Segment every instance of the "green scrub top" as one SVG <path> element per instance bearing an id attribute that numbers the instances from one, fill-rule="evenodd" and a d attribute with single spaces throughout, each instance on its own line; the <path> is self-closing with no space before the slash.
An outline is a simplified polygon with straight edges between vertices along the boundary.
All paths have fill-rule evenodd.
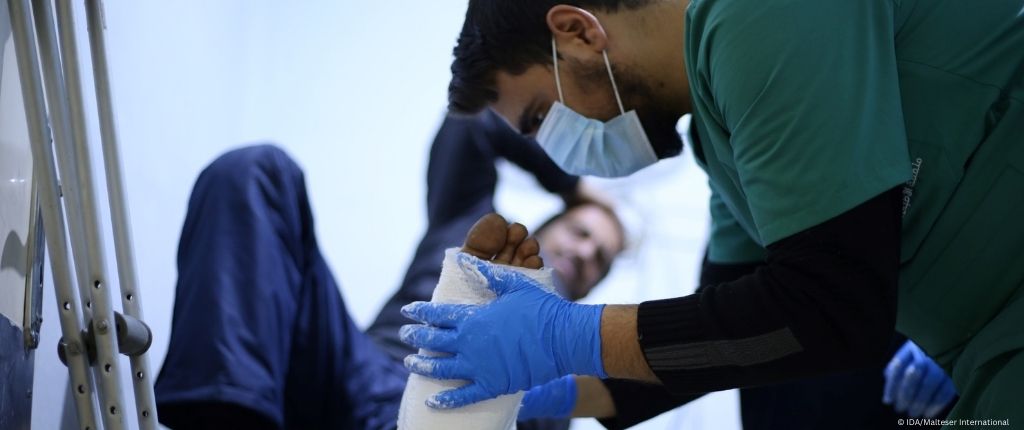
<path id="1" fill-rule="evenodd" d="M 898 328 L 948 367 L 967 350 L 971 339 L 988 330 L 999 346 L 985 346 L 985 356 L 1024 347 L 1024 300 L 1018 290 L 1024 282 L 1024 0 L 989 0 L 982 3 L 948 0 L 692 0 L 686 15 L 685 57 L 693 104 L 694 124 L 701 139 L 699 161 L 710 176 L 713 220 L 709 258 L 720 263 L 756 260 L 765 246 L 834 217 L 896 186 L 904 195 Z"/>
<path id="2" fill-rule="evenodd" d="M 733 264 L 752 263 L 764 261 L 766 254 L 765 248 L 755 241 L 751 237 L 725 204 L 721 197 L 721 193 L 715 190 L 715 184 L 709 180 L 709 187 L 712 191 L 710 196 L 709 207 L 711 218 L 711 226 L 708 244 L 707 257 L 709 261 L 722 264 Z"/>

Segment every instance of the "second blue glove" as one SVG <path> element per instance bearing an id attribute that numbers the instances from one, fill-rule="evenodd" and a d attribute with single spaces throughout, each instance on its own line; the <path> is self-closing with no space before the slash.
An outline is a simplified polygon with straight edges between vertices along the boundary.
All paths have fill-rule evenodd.
<path id="1" fill-rule="evenodd" d="M 519 421 L 538 418 L 566 418 L 570 416 L 576 404 L 578 390 L 575 375 L 567 375 L 538 387 L 534 387 L 525 394 L 521 402 L 521 406 L 518 416 Z"/>
<path id="2" fill-rule="evenodd" d="M 908 340 L 894 355 L 884 373 L 886 381 L 883 394 L 883 403 L 892 405 L 896 411 L 912 417 L 935 417 L 956 397 L 956 391 L 952 381 L 938 365 L 915 344 Z"/>

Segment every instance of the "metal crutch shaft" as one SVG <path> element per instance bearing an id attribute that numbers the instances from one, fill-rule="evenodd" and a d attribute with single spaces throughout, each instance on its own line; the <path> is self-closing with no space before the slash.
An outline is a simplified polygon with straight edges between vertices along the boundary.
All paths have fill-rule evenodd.
<path id="1" fill-rule="evenodd" d="M 77 177 L 75 161 L 77 157 L 72 138 L 66 86 L 60 64 L 51 0 L 32 0 L 32 7 L 40 53 L 44 87 L 47 101 L 54 148 L 58 171 L 62 177 L 71 178 Z M 70 238 L 72 262 L 76 268 L 89 267 L 84 235 L 85 228 L 81 217 L 65 217 Z M 86 306 L 81 309 L 84 322 L 92 319 L 89 289 L 84 287 L 90 283 L 86 270 L 76 270 L 80 299 Z M 67 187 L 61 190 L 62 200 L 67 213 L 81 213 L 81 198 L 76 187 Z"/>
<path id="2" fill-rule="evenodd" d="M 31 23 L 31 10 L 27 0 L 8 0 L 19 73 L 22 81 L 22 90 L 32 149 L 35 179 L 40 183 L 40 202 L 56 292 L 59 318 L 68 348 L 68 365 L 80 428 L 87 430 L 97 430 L 92 382 L 89 378 L 85 344 L 81 334 L 82 322 L 79 305 L 71 280 L 67 246 L 67 236 L 63 220 L 63 213 L 57 176 L 46 119 L 46 112 L 38 58 Z"/>
<path id="3" fill-rule="evenodd" d="M 95 372 L 100 394 L 101 414 L 106 430 L 119 430 L 125 427 L 124 408 L 118 348 L 114 326 L 113 305 L 111 298 L 111 284 L 106 273 L 104 245 L 100 226 L 95 184 L 92 167 L 85 118 L 85 110 L 72 4 L 67 0 L 56 0 L 57 29 L 62 70 L 66 86 L 69 117 L 76 156 L 76 176 L 73 181 L 65 178 L 64 187 L 78 187 L 81 205 L 79 213 L 68 212 L 69 217 L 80 216 L 85 228 L 84 234 L 88 266 L 78 269 L 87 271 L 89 284 L 79 287 L 88 289 L 92 304 L 92 323 L 97 328 L 94 332 L 97 360 Z"/>
<path id="4" fill-rule="evenodd" d="M 126 201 L 122 167 L 117 137 L 105 43 L 105 17 L 101 0 L 86 0 L 86 10 L 98 112 L 109 202 L 115 246 L 115 253 L 121 290 L 121 303 L 126 317 L 121 320 L 139 322 L 149 335 L 148 327 L 141 323 L 142 316 L 141 303 L 130 228 L 130 218 Z M 155 400 L 147 356 L 144 349 L 136 355 L 131 355 L 132 378 L 140 428 L 144 430 L 155 430 L 157 426 Z M 125 330 L 127 337 L 132 336 Z"/>

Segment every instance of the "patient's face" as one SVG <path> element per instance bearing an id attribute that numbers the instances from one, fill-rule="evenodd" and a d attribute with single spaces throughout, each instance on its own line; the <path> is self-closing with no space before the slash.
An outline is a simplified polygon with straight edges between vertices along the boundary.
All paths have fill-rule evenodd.
<path id="1" fill-rule="evenodd" d="M 536 235 L 545 259 L 545 265 L 554 269 L 567 288 L 568 298 L 575 300 L 585 296 L 608 274 L 613 260 L 622 251 L 624 239 L 617 221 L 606 211 L 594 205 L 582 205 L 573 208 L 549 224 Z"/>

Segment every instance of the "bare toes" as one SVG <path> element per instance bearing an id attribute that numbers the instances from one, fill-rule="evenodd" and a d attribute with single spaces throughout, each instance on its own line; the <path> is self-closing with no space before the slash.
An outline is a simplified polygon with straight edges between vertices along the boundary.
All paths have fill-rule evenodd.
<path id="1" fill-rule="evenodd" d="M 506 220 L 501 216 L 495 213 L 490 213 L 479 219 L 472 227 L 468 233 L 464 244 L 462 250 L 475 256 L 482 259 L 489 260 L 503 250 L 506 245 L 508 234 L 508 225 Z"/>
<path id="2" fill-rule="evenodd" d="M 524 266 L 524 262 L 528 257 L 537 255 L 539 252 L 539 245 L 536 239 L 531 237 L 524 240 L 518 247 L 512 260 L 512 266 Z"/>
<path id="3" fill-rule="evenodd" d="M 511 264 L 513 260 L 518 247 L 528 235 L 527 229 L 522 224 L 514 223 L 507 227 L 506 240 L 504 246 L 494 259 L 495 262 L 503 264 Z"/>
<path id="4" fill-rule="evenodd" d="M 541 269 L 543 266 L 543 261 L 539 255 L 533 255 L 526 258 L 523 262 L 522 267 L 533 269 Z"/>

